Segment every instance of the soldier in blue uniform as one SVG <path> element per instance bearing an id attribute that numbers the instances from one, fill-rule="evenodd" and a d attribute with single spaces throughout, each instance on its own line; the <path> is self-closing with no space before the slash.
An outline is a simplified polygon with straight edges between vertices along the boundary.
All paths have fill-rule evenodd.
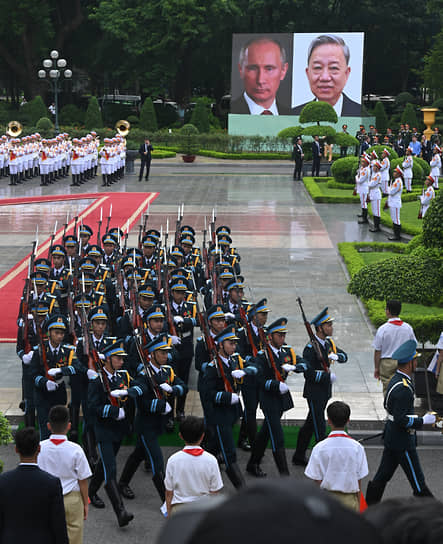
<path id="1" fill-rule="evenodd" d="M 236 449 L 233 434 L 233 427 L 242 415 L 242 408 L 239 395 L 242 381 L 246 374 L 258 372 L 254 366 L 243 366 L 243 360 L 238 354 L 234 355 L 237 345 L 238 338 L 234 326 L 229 326 L 215 336 L 218 349 L 218 355 L 217 360 L 213 360 L 206 366 L 201 385 L 201 391 L 202 403 L 205 410 L 205 420 L 209 426 L 213 427 L 218 445 L 217 449 L 221 451 L 226 467 L 226 472 L 234 487 L 239 488 L 244 485 L 244 479 L 237 464 Z M 215 450 L 210 453 L 217 454 Z"/>
<path id="2" fill-rule="evenodd" d="M 264 423 L 256 437 L 246 471 L 257 477 L 267 476 L 259 466 L 270 438 L 275 462 L 280 475 L 289 475 L 289 472 L 284 444 L 284 436 L 281 421 L 282 413 L 294 407 L 289 388 L 285 382 L 290 371 L 302 372 L 304 367 L 302 359 L 297 357 L 291 347 L 285 345 L 287 318 L 280 318 L 270 324 L 267 330 L 267 339 L 268 345 L 263 347 L 253 362 L 258 369 L 257 380 L 259 387 L 259 395 L 260 405 L 265 417 Z"/>
<path id="3" fill-rule="evenodd" d="M 307 418 L 298 435 L 297 446 L 292 461 L 294 465 L 306 466 L 305 452 L 314 433 L 316 443 L 325 438 L 326 429 L 324 413 L 327 403 L 332 394 L 332 385 L 336 380 L 336 375 L 329 369 L 332 362 L 345 363 L 348 358 L 346 353 L 337 347 L 331 337 L 333 330 L 333 319 L 329 314 L 326 306 L 311 322 L 315 327 L 315 336 L 323 358 L 321 359 L 312 343 L 308 343 L 303 352 L 303 357 L 307 363 L 307 367 L 304 372 L 305 382 L 303 396 L 307 399 L 309 411 Z"/>
<path id="4" fill-rule="evenodd" d="M 137 408 L 135 422 L 135 430 L 138 436 L 136 447 L 127 460 L 119 481 L 119 487 L 123 496 L 129 499 L 134 499 L 134 494 L 129 484 L 140 463 L 144 458 L 149 459 L 153 475 L 152 480 L 162 501 L 165 502 L 164 471 L 164 461 L 161 449 L 158 442 L 158 437 L 165 432 L 166 415 L 172 410 L 171 403 L 174 398 L 184 396 L 187 392 L 188 388 L 179 377 L 175 375 L 172 367 L 168 365 L 168 355 L 171 350 L 170 340 L 167 334 L 162 333 L 142 348 L 149 353 L 149 360 L 145 363 L 152 378 L 147 375 L 146 370 L 140 374 L 129 389 L 116 392 L 115 395 L 124 398 L 128 395 L 136 400 Z"/>
<path id="5" fill-rule="evenodd" d="M 110 394 L 115 391 L 126 391 L 130 383 L 130 377 L 127 372 L 121 370 L 126 354 L 123 347 L 123 340 L 117 340 L 116 342 L 105 347 L 102 353 L 105 358 L 104 366 L 100 375 L 90 381 L 88 391 L 89 411 L 96 438 L 101 460 L 96 466 L 89 484 L 89 497 L 92 505 L 98 508 L 104 508 L 105 505 L 97 493 L 104 479 L 105 488 L 114 510 L 120 527 L 125 526 L 133 519 L 133 515 L 126 511 L 117 483 L 116 457 L 121 445 L 123 438 L 127 432 L 128 424 L 126 420 L 124 405 L 125 397 L 116 397 Z"/>
<path id="6" fill-rule="evenodd" d="M 61 315 L 54 315 L 45 323 L 45 327 L 48 332 L 48 341 L 42 341 L 42 345 L 33 350 L 31 359 L 26 364 L 30 364 L 30 371 L 35 385 L 34 400 L 36 408 L 41 440 L 48 438 L 50 433 L 47 427 L 48 415 L 50 408 L 55 405 L 67 405 L 67 395 L 64 376 L 70 376 L 76 373 L 75 365 L 76 359 L 74 346 L 62 344 L 67 328 L 66 318 Z M 47 368 L 45 367 L 45 357 Z"/>
<path id="7" fill-rule="evenodd" d="M 388 413 L 384 431 L 384 450 L 380 465 L 372 481 L 368 483 L 366 498 L 368 505 L 375 504 L 381 500 L 386 484 L 392 477 L 399 464 L 402 467 L 411 485 L 414 495 L 418 497 L 433 497 L 432 492 L 427 488 L 416 450 L 416 430 L 421 429 L 423 425 L 435 423 L 436 418 L 434 414 L 428 413 L 421 417 L 414 415 L 414 387 L 411 377 L 417 367 L 416 356 L 417 343 L 413 340 L 409 340 L 404 343 L 392 354 L 392 358 L 398 361 L 398 369 L 389 383 L 383 405 Z"/>

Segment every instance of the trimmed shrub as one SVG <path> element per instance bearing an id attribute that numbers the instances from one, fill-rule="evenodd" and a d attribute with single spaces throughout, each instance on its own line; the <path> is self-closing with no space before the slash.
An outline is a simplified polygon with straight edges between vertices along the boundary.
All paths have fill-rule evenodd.
<path id="1" fill-rule="evenodd" d="M 437 108 L 441 110 L 443 110 L 443 98 L 439 98 L 435 100 L 432 105 L 433 108 Z"/>
<path id="2" fill-rule="evenodd" d="M 423 233 L 420 234 L 415 236 L 414 237 L 408 244 L 407 244 L 405 249 L 405 253 L 409 254 L 410 253 L 417 248 L 423 246 Z"/>
<path id="3" fill-rule="evenodd" d="M 60 111 L 59 117 L 59 121 L 60 125 L 83 125 L 85 118 L 85 112 L 83 111 L 77 106 L 73 104 L 66 104 Z"/>
<path id="4" fill-rule="evenodd" d="M 411 93 L 407 92 L 400 92 L 395 99 L 395 106 L 400 108 L 404 108 L 405 107 L 407 103 L 413 103 L 415 100 L 414 96 Z"/>
<path id="5" fill-rule="evenodd" d="M 424 178 L 424 173 L 421 166 L 419 162 L 415 160 L 414 156 L 413 163 L 413 183 L 421 184 Z M 390 161 L 390 171 L 391 177 L 395 168 L 399 165 L 401 169 L 404 158 L 397 158 Z"/>
<path id="6" fill-rule="evenodd" d="M 280 131 L 277 135 L 278 138 L 286 139 L 290 139 L 291 140 L 295 143 L 295 139 L 303 134 L 303 127 L 301 126 L 294 126 L 292 127 L 288 127 Z"/>
<path id="7" fill-rule="evenodd" d="M 386 133 L 386 129 L 388 128 L 388 118 L 384 106 L 383 102 L 378 101 L 375 106 L 374 111 L 374 115 L 376 119 L 376 125 L 378 132 L 382 133 L 382 134 Z"/>
<path id="8" fill-rule="evenodd" d="M 131 116 L 128 116 L 127 120 L 130 124 L 131 126 L 131 130 L 139 126 L 140 121 L 138 116 L 134 115 L 129 115 Z"/>
<path id="9" fill-rule="evenodd" d="M 417 127 L 418 120 L 417 119 L 416 110 L 413 104 L 409 103 L 407 103 L 405 107 L 401 116 L 401 123 L 408 124 L 409 124 L 411 128 L 416 127 Z"/>
<path id="10" fill-rule="evenodd" d="M 349 292 L 364 299 L 371 299 L 384 300 L 390 298 L 399 299 L 406 302 L 428 305 L 434 304 L 441 299 L 443 286 L 443 263 L 442 258 L 435 249 L 418 248 L 409 255 L 398 256 L 366 266 L 353 276 L 348 287 Z"/>
<path id="11" fill-rule="evenodd" d="M 198 129 L 194 125 L 190 124 L 185 124 L 180 131 L 182 135 L 182 143 L 180 149 L 180 153 L 187 155 L 195 155 L 199 151 L 199 147 L 197 139 L 198 133 Z"/>
<path id="12" fill-rule="evenodd" d="M 190 122 L 197 128 L 200 133 L 207 133 L 210 131 L 209 114 L 205 99 L 200 98 L 196 100 L 196 104 L 192 112 Z"/>
<path id="13" fill-rule="evenodd" d="M 53 135 L 54 131 L 54 125 L 50 119 L 46 117 L 43 117 L 37 121 L 36 127 L 37 131 L 41 134 L 42 137 L 47 138 L 51 137 Z"/>
<path id="14" fill-rule="evenodd" d="M 423 220 L 423 243 L 426 248 L 437 248 L 443 251 L 443 191 L 439 191 L 430 206 Z"/>
<path id="15" fill-rule="evenodd" d="M 347 147 L 354 146 L 359 144 L 359 141 L 353 136 L 352 135 L 341 132 L 337 132 L 334 138 L 334 143 L 339 146 L 343 147 Z"/>
<path id="16" fill-rule="evenodd" d="M 37 95 L 36 97 L 22 106 L 19 111 L 20 115 L 24 122 L 28 124 L 35 125 L 40 119 L 44 117 L 48 117 L 49 113 L 48 109 L 45 105 L 41 96 Z"/>
<path id="17" fill-rule="evenodd" d="M 336 134 L 336 132 L 334 128 L 330 126 L 326 125 L 313 125 L 303 128 L 303 135 L 315 137 L 317 135 L 321 138 L 326 138 L 327 141 L 333 142 Z"/>
<path id="18" fill-rule="evenodd" d="M 380 144 L 379 145 L 375 145 L 370 147 L 367 151 L 368 154 L 372 153 L 372 151 L 375 151 L 380 159 L 383 151 L 385 148 L 389 151 L 390 155 L 390 161 L 391 161 L 398 158 L 398 154 L 397 153 L 392 147 Z"/>
<path id="19" fill-rule="evenodd" d="M 158 130 L 157 118 L 153 103 L 151 97 L 147 97 L 144 102 L 140 111 L 140 119 L 139 126 L 142 130 L 149 131 L 153 132 Z"/>
<path id="20" fill-rule="evenodd" d="M 415 157 L 414 155 L 413 160 L 413 162 L 416 163 L 421 167 L 423 172 L 424 178 L 430 174 L 430 166 L 428 162 L 420 157 Z"/>
<path id="21" fill-rule="evenodd" d="M 354 156 L 342 158 L 334 161 L 331 168 L 331 172 L 334 177 L 335 181 L 339 183 L 346 183 L 351 185 L 355 185 L 355 178 L 356 172 L 358 168 L 359 162 L 359 158 Z"/>
<path id="22" fill-rule="evenodd" d="M 102 116 L 96 96 L 91 96 L 89 100 L 88 107 L 85 116 L 85 130 L 91 130 L 104 127 L 103 126 Z"/>
<path id="23" fill-rule="evenodd" d="M 312 122 L 322 122 L 337 123 L 338 119 L 337 115 L 333 107 L 329 104 L 325 102 L 321 101 L 308 102 L 310 103 L 305 105 L 300 114 L 299 121 L 300 123 L 304 124 Z"/>

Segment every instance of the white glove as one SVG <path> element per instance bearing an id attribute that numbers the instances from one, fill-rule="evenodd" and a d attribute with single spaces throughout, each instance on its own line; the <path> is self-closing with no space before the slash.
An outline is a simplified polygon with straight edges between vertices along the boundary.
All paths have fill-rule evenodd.
<path id="1" fill-rule="evenodd" d="M 100 360 L 105 361 L 106 359 L 105 355 L 101 353 L 98 354 Z"/>
<path id="2" fill-rule="evenodd" d="M 328 356 L 328 359 L 331 361 L 337 361 L 338 359 L 338 355 L 334 353 L 330 353 Z"/>
<path id="3" fill-rule="evenodd" d="M 288 392 L 289 391 L 289 387 L 284 382 L 280 382 L 279 385 L 279 390 L 282 395 Z"/>
<path id="4" fill-rule="evenodd" d="M 92 369 L 88 369 L 87 372 L 87 376 L 89 380 L 96 379 L 94 378 L 98 377 L 98 373 Z"/>
<path id="5" fill-rule="evenodd" d="M 125 418 L 125 412 L 123 408 L 119 408 L 119 412 L 118 414 L 117 421 L 121 420 Z M 112 395 L 112 392 L 111 393 Z"/>
<path id="6" fill-rule="evenodd" d="M 58 368 L 52 368 L 48 370 L 48 375 L 49 375 L 54 378 L 60 378 L 62 374 L 62 371 Z"/>
<path id="7" fill-rule="evenodd" d="M 330 372 L 330 380 L 331 384 L 335 383 L 337 380 L 337 378 L 335 374 L 336 373 Z"/>
<path id="8" fill-rule="evenodd" d="M 31 361 L 33 356 L 34 351 L 30 351 L 30 352 L 24 354 L 22 358 L 23 363 L 26 365 L 30 364 Z"/>
<path id="9" fill-rule="evenodd" d="M 290 372 L 295 370 L 295 365 L 289 364 L 283 364 L 282 367 L 286 372 Z"/>
<path id="10" fill-rule="evenodd" d="M 172 388 L 168 383 L 161 383 L 160 386 L 161 389 L 167 393 L 171 393 L 173 389 Z"/>
<path id="11" fill-rule="evenodd" d="M 179 345 L 181 344 L 181 340 L 178 336 L 172 335 L 171 334 L 172 345 Z"/>
<path id="12" fill-rule="evenodd" d="M 46 383 L 46 385 L 47 391 L 51 392 L 55 391 L 58 387 L 58 384 L 55 382 L 48 380 Z"/>
<path id="13" fill-rule="evenodd" d="M 226 320 L 231 319 L 235 319 L 235 315 L 233 313 L 229 312 L 228 312 L 226 313 L 225 314 L 225 318 Z"/>
<path id="14" fill-rule="evenodd" d="M 174 316 L 173 320 L 175 324 L 179 324 L 184 322 L 184 320 L 182 316 L 176 315 L 178 316 Z"/>
<path id="15" fill-rule="evenodd" d="M 120 398 L 128 396 L 128 391 L 125 389 L 117 389 L 110 392 L 111 396 L 115 398 Z"/>
<path id="16" fill-rule="evenodd" d="M 164 415 L 166 415 L 172 411 L 172 409 L 169 403 L 167 401 L 166 404 L 165 408 L 163 412 Z"/>
<path id="17" fill-rule="evenodd" d="M 423 416 L 423 423 L 424 425 L 431 424 L 435 423 L 436 419 L 436 418 L 435 414 L 427 413 Z"/>
<path id="18" fill-rule="evenodd" d="M 235 393 L 231 393 L 231 405 L 233 405 L 239 403 L 240 399 L 239 400 L 239 395 Z"/>
<path id="19" fill-rule="evenodd" d="M 244 370 L 240 369 L 236 369 L 231 372 L 231 374 L 235 379 L 239 379 L 243 378 L 246 374 L 246 373 Z"/>

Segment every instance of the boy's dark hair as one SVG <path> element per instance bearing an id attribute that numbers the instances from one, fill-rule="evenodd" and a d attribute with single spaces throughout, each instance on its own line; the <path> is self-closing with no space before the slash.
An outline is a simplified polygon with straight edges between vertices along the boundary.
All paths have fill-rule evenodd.
<path id="1" fill-rule="evenodd" d="M 205 431 L 205 424 L 203 419 L 198 417 L 192 416 L 187 416 L 179 425 L 179 431 L 183 439 L 186 443 L 193 444 L 197 443 Z"/>
<path id="2" fill-rule="evenodd" d="M 401 309 L 402 306 L 401 301 L 397 300 L 388 300 L 386 303 L 386 308 L 390 313 L 393 316 L 399 316 Z"/>
<path id="3" fill-rule="evenodd" d="M 339 401 L 333 401 L 327 408 L 327 414 L 332 424 L 336 427 L 344 427 L 349 420 L 351 411 L 349 405 L 343 402 Z"/>
<path id="4" fill-rule="evenodd" d="M 15 436 L 15 441 L 17 452 L 23 457 L 32 457 L 37 452 L 39 445 L 40 441 L 40 437 L 38 433 L 35 428 L 31 427 L 28 427 L 18 430 Z"/>
<path id="5" fill-rule="evenodd" d="M 48 422 L 50 423 L 53 434 L 59 434 L 64 433 L 69 422 L 69 411 L 66 406 L 60 405 L 56 405 L 51 408 L 48 415 Z"/>

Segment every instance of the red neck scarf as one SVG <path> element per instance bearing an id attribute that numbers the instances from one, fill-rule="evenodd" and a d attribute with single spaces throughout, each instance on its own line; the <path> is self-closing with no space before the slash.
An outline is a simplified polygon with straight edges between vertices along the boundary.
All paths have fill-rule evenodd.
<path id="1" fill-rule="evenodd" d="M 199 447 L 194 447 L 196 448 L 188 448 L 181 450 L 184 452 L 193 456 L 198 456 L 202 455 L 204 451 L 203 448 Z"/>
<path id="2" fill-rule="evenodd" d="M 61 439 L 57 438 L 50 438 L 50 441 L 56 445 L 60 445 L 62 443 L 66 441 L 66 439 L 65 438 Z"/>
<path id="3" fill-rule="evenodd" d="M 397 326 L 401 326 L 403 323 L 403 321 L 397 318 L 395 319 L 393 319 L 389 320 L 389 323 Z"/>

